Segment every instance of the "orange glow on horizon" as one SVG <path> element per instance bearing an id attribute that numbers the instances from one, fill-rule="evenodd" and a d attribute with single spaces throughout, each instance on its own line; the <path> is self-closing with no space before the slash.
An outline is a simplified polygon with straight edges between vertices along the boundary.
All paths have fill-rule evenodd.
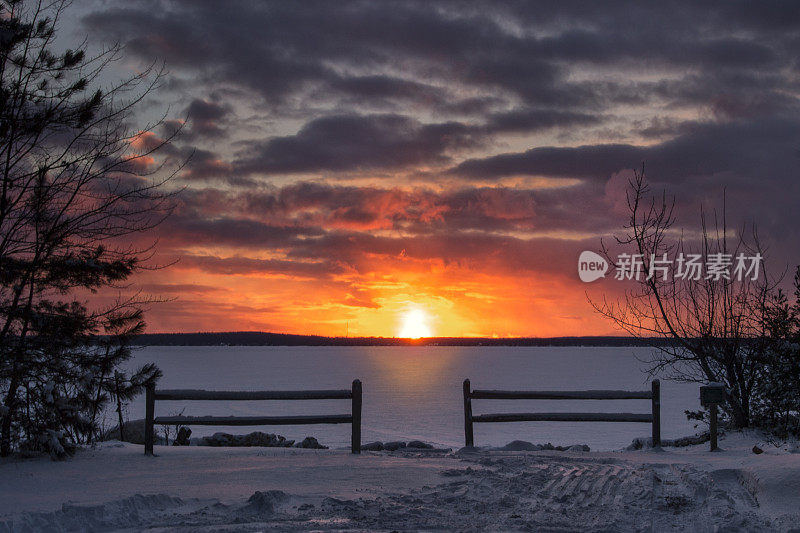
<path id="1" fill-rule="evenodd" d="M 332 279 L 316 279 L 299 275 L 252 272 L 237 273 L 209 271 L 199 267 L 178 263 L 167 269 L 139 274 L 135 284 L 148 294 L 168 301 L 151 306 L 146 314 L 147 332 L 256 331 L 341 337 L 354 337 L 542 337 L 622 334 L 607 320 L 595 312 L 587 300 L 587 290 L 595 291 L 593 298 L 598 301 L 606 294 L 613 298 L 614 283 L 582 284 L 572 272 L 562 275 L 520 273 L 497 268 L 478 270 L 462 265 L 429 262 L 425 264 L 394 258 L 373 264 L 371 272 L 355 276 L 348 271 Z"/>

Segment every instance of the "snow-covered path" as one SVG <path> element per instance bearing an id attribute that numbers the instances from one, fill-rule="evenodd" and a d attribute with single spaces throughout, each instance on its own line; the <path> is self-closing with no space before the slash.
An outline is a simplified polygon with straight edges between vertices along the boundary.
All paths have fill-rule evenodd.
<path id="1" fill-rule="evenodd" d="M 722 442 L 727 451 L 711 454 L 702 446 L 659 452 L 489 452 L 443 455 L 366 453 L 359 457 L 344 451 L 236 448 L 161 448 L 159 458 L 144 458 L 141 447 L 118 443 L 78 454 L 73 460 L 60 463 L 38 460 L 0 463 L 0 531 L 133 530 L 233 531 L 284 530 L 405 530 L 702 531 L 780 531 L 800 527 L 800 455 L 773 447 L 760 456 L 751 453 L 752 439 L 738 436 Z"/>
<path id="2" fill-rule="evenodd" d="M 353 455 L 343 450 L 319 450 L 282 448 L 155 447 L 157 457 L 144 456 L 140 445 L 116 442 L 103 444 L 101 449 L 81 451 L 71 460 L 55 462 L 44 459 L 0 463 L 0 481 L 3 497 L 0 501 L 0 516 L 13 511 L 53 510 L 66 501 L 78 503 L 97 503 L 132 495 L 161 493 L 188 498 L 214 498 L 224 502 L 246 499 L 257 491 L 279 490 L 311 496 L 334 496 L 348 499 L 369 492 L 416 488 L 439 481 L 439 470 L 452 464 L 452 460 L 435 457 L 411 461 L 402 457 Z"/>

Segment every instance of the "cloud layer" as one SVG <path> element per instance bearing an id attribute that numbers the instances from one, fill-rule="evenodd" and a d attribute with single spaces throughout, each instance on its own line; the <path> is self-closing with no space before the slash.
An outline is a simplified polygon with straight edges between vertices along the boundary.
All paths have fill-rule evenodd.
<path id="1" fill-rule="evenodd" d="M 439 317 L 438 334 L 562 335 L 612 332 L 610 325 L 593 315 L 574 268 L 582 249 L 594 249 L 624 224 L 624 185 L 631 168 L 644 165 L 655 186 L 676 195 L 681 227 L 696 228 L 700 209 L 720 208 L 724 196 L 731 225 L 757 222 L 777 266 L 797 263 L 800 137 L 799 84 L 800 6 L 784 2 L 613 2 L 302 2 L 198 2 L 137 0 L 118 6 L 100 4 L 81 13 L 82 30 L 98 41 L 123 41 L 132 60 L 165 60 L 172 74 L 157 96 L 182 112 L 187 121 L 169 155 L 191 158 L 180 177 L 184 190 L 177 213 L 157 231 L 160 255 L 179 263 L 142 281 L 155 291 L 181 295 L 181 301 L 152 312 L 153 330 L 266 329 L 335 334 L 345 329 L 362 334 L 393 335 L 393 318 L 409 305 L 426 305 Z M 169 121 L 163 131 L 143 133 L 141 144 L 157 142 L 181 123 Z"/>

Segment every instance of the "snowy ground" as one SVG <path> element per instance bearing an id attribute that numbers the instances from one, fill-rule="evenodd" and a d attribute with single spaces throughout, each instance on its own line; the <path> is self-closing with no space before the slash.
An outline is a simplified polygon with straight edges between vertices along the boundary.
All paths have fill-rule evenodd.
<path id="1" fill-rule="evenodd" d="M 656 531 L 787 531 L 800 527 L 800 453 L 757 440 L 757 436 L 736 434 L 720 442 L 725 451 L 711 454 L 706 445 L 662 451 L 588 452 L 493 452 L 441 454 L 368 452 L 356 457 L 343 450 L 314 450 L 247 448 L 157 447 L 158 458 L 144 457 L 141 446 L 107 442 L 101 449 L 83 451 L 70 461 L 56 463 L 41 459 L 0 461 L 0 531 L 141 530 L 159 531 L 364 530 L 421 530 Z M 750 451 L 756 442 L 766 451 L 758 456 Z"/>

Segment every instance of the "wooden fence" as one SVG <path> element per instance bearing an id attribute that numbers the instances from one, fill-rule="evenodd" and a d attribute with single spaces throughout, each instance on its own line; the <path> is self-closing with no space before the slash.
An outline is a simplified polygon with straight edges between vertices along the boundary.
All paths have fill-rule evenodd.
<path id="1" fill-rule="evenodd" d="M 463 388 L 466 446 L 474 446 L 473 423 L 540 421 L 619 422 L 639 422 L 652 424 L 652 447 L 659 447 L 661 442 L 660 435 L 660 380 L 652 381 L 650 391 L 595 390 L 579 391 L 513 391 L 491 390 L 471 390 L 470 379 L 463 381 Z M 517 400 L 611 400 L 650 399 L 652 407 L 651 413 L 604 413 L 600 412 L 580 413 L 563 412 L 547 413 L 513 413 L 472 415 L 472 399 Z"/>
<path id="2" fill-rule="evenodd" d="M 351 390 L 265 391 L 217 391 L 195 390 L 156 390 L 153 385 L 146 390 L 145 455 L 153 455 L 154 435 L 154 425 L 197 425 L 222 426 L 289 425 L 330 424 L 348 423 L 352 425 L 351 442 L 351 451 L 355 454 L 360 453 L 361 439 L 362 383 L 358 380 L 353 380 Z M 326 400 L 329 399 L 351 399 L 352 407 L 350 414 L 291 416 L 259 416 L 229 417 L 205 416 L 196 417 L 190 416 L 171 416 L 155 417 L 155 400 L 184 400 L 188 401 L 203 400 L 208 401 L 229 400 Z"/>

